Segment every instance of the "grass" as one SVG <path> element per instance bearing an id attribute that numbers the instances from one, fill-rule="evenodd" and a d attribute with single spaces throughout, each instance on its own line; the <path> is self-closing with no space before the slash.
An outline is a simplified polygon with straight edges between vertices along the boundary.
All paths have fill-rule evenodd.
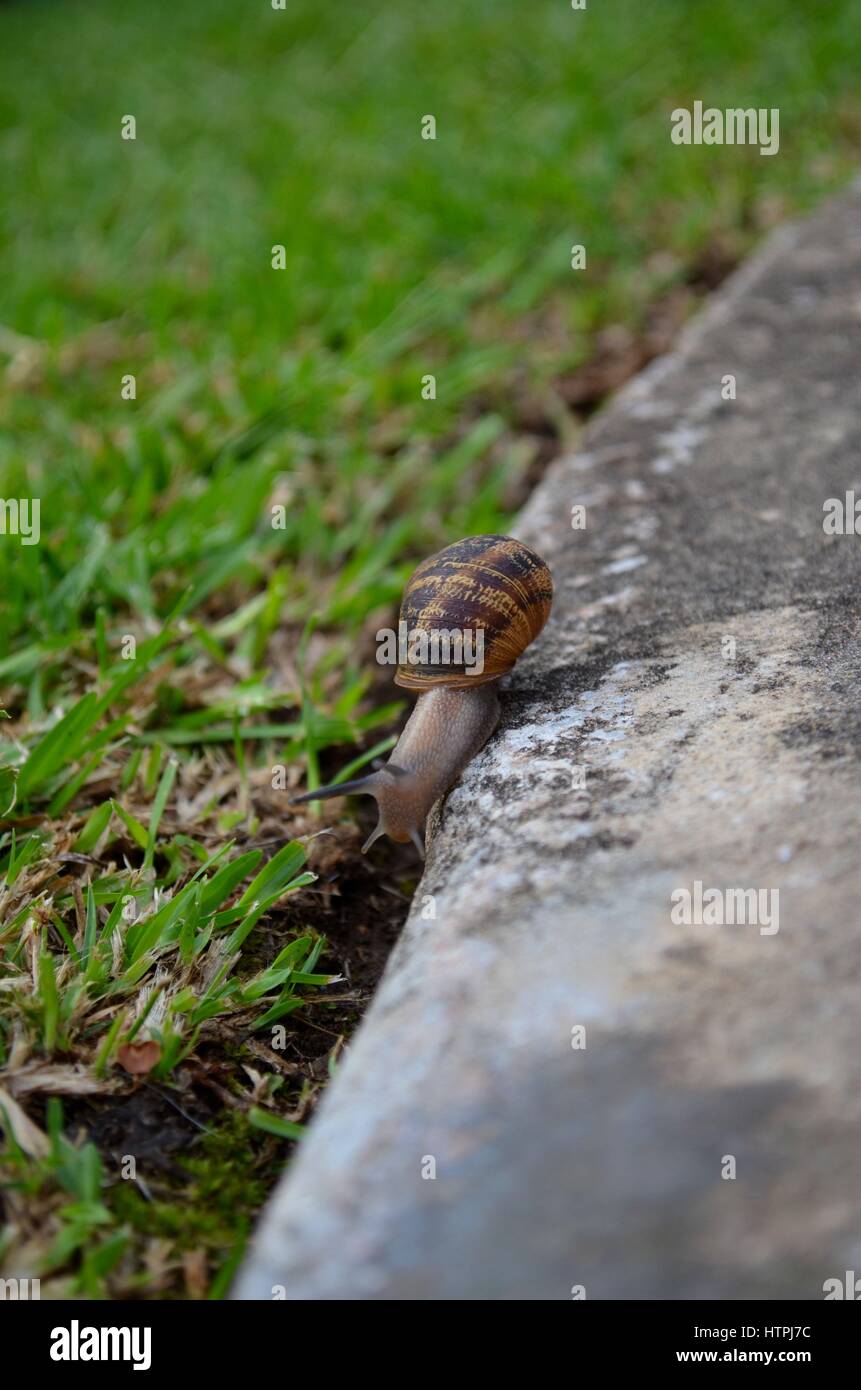
<path id="1" fill-rule="evenodd" d="M 220 1296 L 284 1149 L 304 1124 L 359 1005 L 340 973 L 306 857 L 331 880 L 355 843 L 348 814 L 328 841 L 285 806 L 289 790 L 347 762 L 351 773 L 389 746 L 401 705 L 374 672 L 373 641 L 418 557 L 464 534 L 503 528 L 548 455 L 577 438 L 582 408 L 655 348 L 654 315 L 678 324 L 715 273 L 736 261 L 768 227 L 839 186 L 856 166 L 860 131 L 861 3 L 792 10 L 777 1 L 595 5 L 576 13 L 561 0 L 470 0 L 466 5 L 330 6 L 291 0 L 285 11 L 227 0 L 117 7 L 104 0 L 14 0 L 0 6 L 0 497 L 41 499 L 39 545 L 0 535 L 0 682 L 6 714 L 0 748 L 0 1104 L 5 1136 L 3 1274 L 42 1275 L 45 1288 L 90 1296 Z M 780 152 L 671 145 L 669 112 L 693 103 L 780 108 Z M 137 1122 L 148 1105 L 184 1128 L 125 1180 L 121 1156 L 147 1150 Z M 295 1048 L 299 1024 L 330 1027 L 320 1068 Z M 127 1146 L 112 1150 L 103 1126 L 116 1116 Z M 569 268 L 573 243 L 587 246 L 587 270 Z M 424 115 L 437 119 L 436 141 L 419 138 Z M 127 114 L 136 117 L 136 140 L 119 138 Z M 272 247 L 283 246 L 285 270 L 272 269 Z"/>

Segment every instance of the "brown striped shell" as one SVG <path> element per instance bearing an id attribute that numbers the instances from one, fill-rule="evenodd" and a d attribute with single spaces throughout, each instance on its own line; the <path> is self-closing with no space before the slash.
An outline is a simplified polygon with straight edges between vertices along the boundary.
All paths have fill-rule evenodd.
<path id="1" fill-rule="evenodd" d="M 408 633 L 470 632 L 484 631 L 483 671 L 478 675 L 468 662 L 431 663 L 425 664 L 400 661 L 394 682 L 403 687 L 420 691 L 441 685 L 457 690 L 497 679 L 512 668 L 519 657 L 541 631 L 551 610 L 553 590 L 549 568 L 535 552 L 513 538 L 495 535 L 466 537 L 428 558 L 415 571 L 406 587 L 399 617 Z M 450 655 L 458 656 L 456 645 L 449 648 Z"/>

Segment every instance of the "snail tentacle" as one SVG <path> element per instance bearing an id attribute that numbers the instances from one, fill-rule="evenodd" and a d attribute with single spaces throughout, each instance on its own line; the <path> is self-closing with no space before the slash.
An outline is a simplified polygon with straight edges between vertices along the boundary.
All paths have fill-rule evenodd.
<path id="1" fill-rule="evenodd" d="M 297 805 L 307 803 L 317 800 L 324 800 L 349 794 L 365 792 L 374 795 L 372 784 L 377 776 L 376 772 L 363 777 L 338 783 L 332 783 L 290 798 L 289 805 Z"/>

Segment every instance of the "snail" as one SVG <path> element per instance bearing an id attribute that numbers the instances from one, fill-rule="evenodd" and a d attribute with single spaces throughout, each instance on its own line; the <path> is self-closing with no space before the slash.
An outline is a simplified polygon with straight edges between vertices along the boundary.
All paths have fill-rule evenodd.
<path id="1" fill-rule="evenodd" d="M 543 628 L 551 608 L 553 590 L 549 568 L 537 554 L 515 539 L 492 534 L 462 539 L 428 558 L 415 570 L 405 590 L 400 613 L 396 685 L 419 692 L 414 709 L 387 763 L 376 763 L 370 775 L 312 790 L 291 800 L 292 805 L 354 793 L 368 793 L 377 799 L 380 820 L 363 847 L 363 854 L 385 833 L 400 844 L 412 841 L 424 858 L 421 832 L 432 805 L 452 784 L 493 733 L 499 718 L 498 683 Z"/>

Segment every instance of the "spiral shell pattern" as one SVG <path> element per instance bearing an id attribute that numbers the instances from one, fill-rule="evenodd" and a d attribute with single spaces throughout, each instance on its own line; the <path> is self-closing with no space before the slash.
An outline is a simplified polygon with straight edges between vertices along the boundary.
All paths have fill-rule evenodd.
<path id="1" fill-rule="evenodd" d="M 554 588 L 548 567 L 537 554 L 517 540 L 506 536 L 486 535 L 462 539 L 428 558 L 414 571 L 403 596 L 400 618 L 409 633 L 437 634 L 457 632 L 476 634 L 483 629 L 483 670 L 479 673 L 466 661 L 435 664 L 408 661 L 400 663 L 394 680 L 399 686 L 420 691 L 440 684 L 456 690 L 497 679 L 509 670 L 542 629 L 550 613 Z"/>

